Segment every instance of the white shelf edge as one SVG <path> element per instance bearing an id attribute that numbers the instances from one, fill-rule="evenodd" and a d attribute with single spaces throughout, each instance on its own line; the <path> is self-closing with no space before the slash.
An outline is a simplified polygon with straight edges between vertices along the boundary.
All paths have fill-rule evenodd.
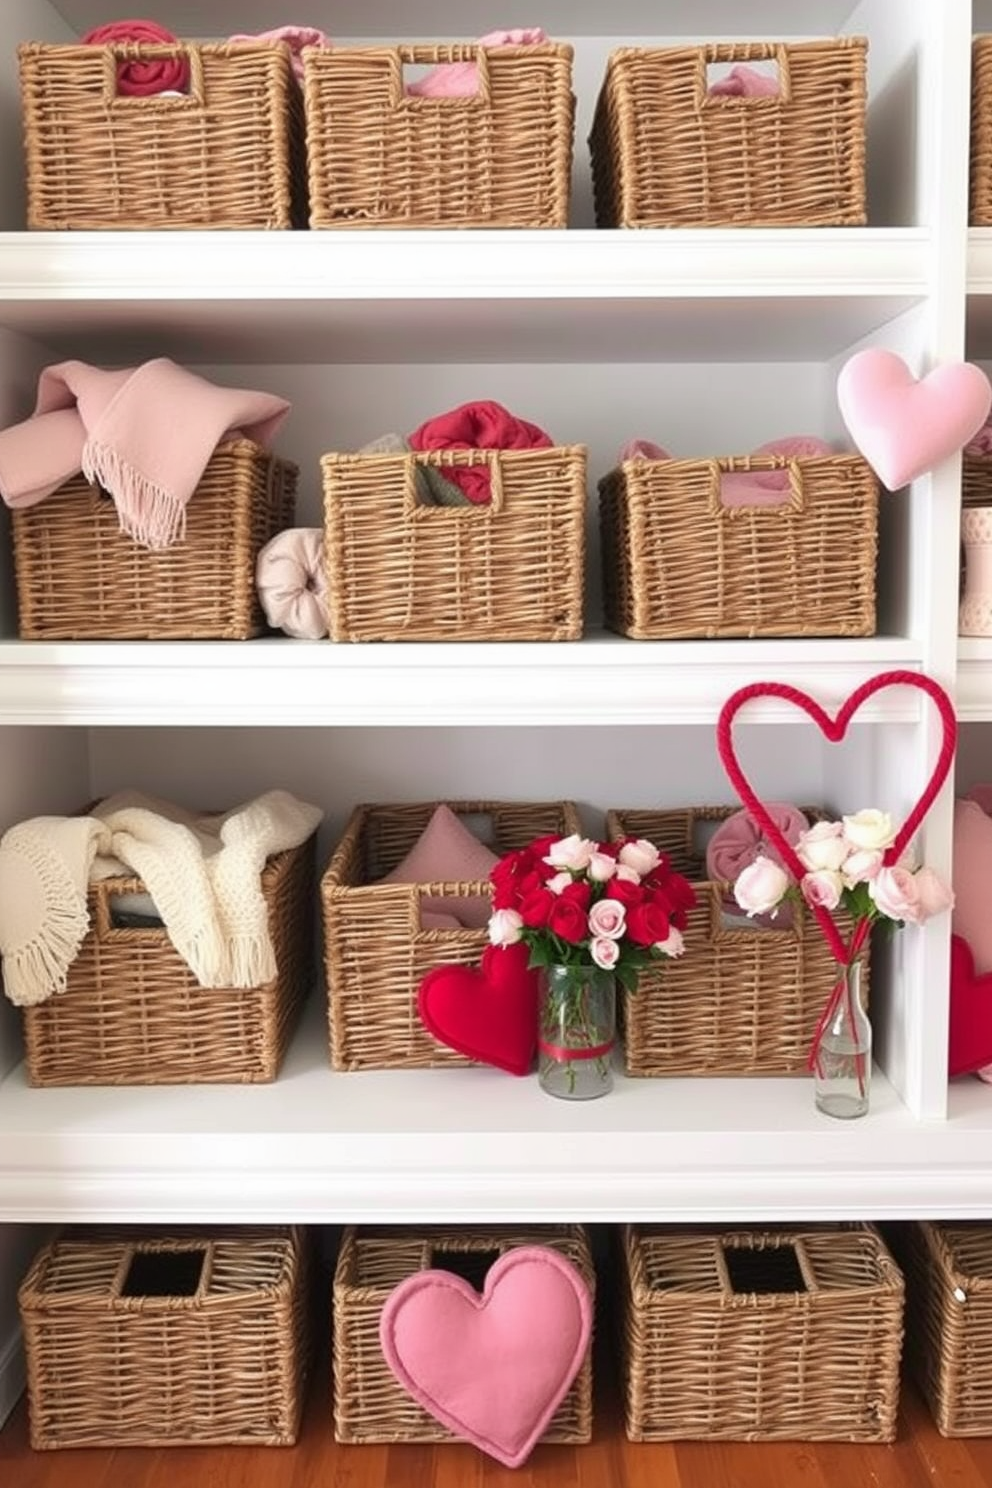
<path id="1" fill-rule="evenodd" d="M 661 232 L 525 231 L 202 232 L 0 233 L 0 302 L 225 300 L 512 299 L 869 296 L 925 296 L 928 286 L 930 234 L 924 229 L 847 229 L 670 230 Z"/>
<path id="2" fill-rule="evenodd" d="M 409 643 L 357 645 L 270 640 L 252 642 L 0 643 L 0 689 L 7 724 L 141 725 L 524 725 L 713 724 L 725 699 L 737 688 L 760 679 L 811 688 L 824 707 L 837 707 L 853 688 L 882 669 L 920 669 L 919 647 L 906 639 L 640 642 L 599 635 L 574 643 Z M 908 690 L 891 690 L 869 701 L 857 717 L 864 722 L 913 722 L 920 716 L 920 699 Z M 741 717 L 750 722 L 798 722 L 803 717 L 787 704 L 770 700 L 752 704 Z"/>
<path id="3" fill-rule="evenodd" d="M 979 722 L 992 721 L 992 638 L 980 637 L 958 637 L 958 663 L 956 683 L 956 712 L 959 722 Z"/>
<path id="4" fill-rule="evenodd" d="M 968 232 L 967 255 L 967 273 L 966 288 L 969 295 L 982 296 L 992 294 L 992 228 L 970 228 Z"/>

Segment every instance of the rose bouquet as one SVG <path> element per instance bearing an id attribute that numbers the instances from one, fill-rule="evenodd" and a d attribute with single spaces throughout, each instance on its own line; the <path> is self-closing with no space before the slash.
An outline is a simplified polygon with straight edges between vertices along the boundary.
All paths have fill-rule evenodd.
<path id="1" fill-rule="evenodd" d="M 860 958 L 875 923 L 892 927 L 919 923 L 953 906 L 952 890 L 930 867 L 918 865 L 908 852 L 893 864 L 888 861 L 897 833 L 889 814 L 871 807 L 837 820 L 820 820 L 800 836 L 794 849 L 805 874 L 796 882 L 775 859 L 762 855 L 739 873 L 734 885 L 735 902 L 749 915 L 775 915 L 782 902 L 792 899 L 822 916 L 841 908 L 853 921 L 841 973 L 815 1030 L 808 1063 L 818 1082 L 817 1104 L 833 1115 L 861 1115 L 867 1108 L 867 1089 L 870 1070 L 871 1031 L 859 995 Z"/>
<path id="2" fill-rule="evenodd" d="M 539 970 L 542 979 L 538 1044 L 542 1084 L 553 1092 L 574 1097 L 603 1093 L 610 1087 L 609 1056 L 614 1036 L 614 978 L 627 990 L 636 990 L 640 972 L 655 960 L 681 955 L 688 910 L 696 901 L 689 881 L 671 869 L 668 858 L 643 838 L 600 843 L 573 835 L 566 838 L 544 837 L 504 857 L 492 871 L 493 907 L 488 934 L 495 947 L 523 942 L 528 946 L 530 967 Z"/>

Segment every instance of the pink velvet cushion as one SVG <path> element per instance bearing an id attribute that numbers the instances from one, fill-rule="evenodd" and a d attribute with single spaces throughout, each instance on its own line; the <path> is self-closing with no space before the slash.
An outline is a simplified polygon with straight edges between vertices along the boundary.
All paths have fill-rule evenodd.
<path id="1" fill-rule="evenodd" d="M 435 810 L 420 837 L 401 862 L 380 881 L 387 883 L 462 883 L 486 881 L 498 858 L 475 837 L 447 805 L 441 804 Z M 485 928 L 491 912 L 490 896 L 433 896 L 422 900 L 422 914 L 434 917 L 441 915 L 453 916 L 462 926 L 477 929 Z M 428 928 L 426 918 L 421 922 Z"/>
<path id="2" fill-rule="evenodd" d="M 979 975 L 992 970 L 992 916 L 989 912 L 989 904 L 992 897 L 992 817 L 987 816 L 978 803 L 972 800 L 957 800 L 955 804 L 952 886 L 956 897 L 952 915 L 952 931 L 966 941 L 971 951 L 975 970 Z"/>

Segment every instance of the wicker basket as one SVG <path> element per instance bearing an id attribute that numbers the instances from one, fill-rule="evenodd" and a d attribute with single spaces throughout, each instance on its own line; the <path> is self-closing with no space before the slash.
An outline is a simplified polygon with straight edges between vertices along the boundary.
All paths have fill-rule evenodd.
<path id="1" fill-rule="evenodd" d="M 19 51 L 30 229 L 278 229 L 306 225 L 302 106 L 286 45 L 202 45 L 183 42 L 173 46 L 23 44 Z M 189 62 L 190 85 L 183 97 L 118 95 L 118 62 L 183 57 Z"/>
<path id="2" fill-rule="evenodd" d="M 904 1287 L 901 1273 L 874 1226 L 858 1224 L 840 1227 L 810 1226 L 761 1232 L 630 1226 L 623 1231 L 623 1366 L 627 1436 L 636 1441 L 687 1438 L 746 1440 L 802 1439 L 812 1440 L 892 1441 L 896 1433 Z"/>
<path id="3" fill-rule="evenodd" d="M 992 35 L 983 35 L 974 37 L 972 57 L 970 192 L 970 225 L 980 227 L 992 226 Z"/>
<path id="4" fill-rule="evenodd" d="M 42 1249 L 20 1288 L 19 1301 L 27 1359 L 31 1441 L 34 1449 L 200 1444 L 291 1445 L 297 1437 L 306 1375 L 307 1267 L 302 1232 L 280 1228 L 196 1231 L 176 1230 L 152 1238 L 144 1231 L 72 1232 Z"/>
<path id="5" fill-rule="evenodd" d="M 210 989 L 200 986 L 162 928 L 116 928 L 114 898 L 146 891 L 140 878 L 109 878 L 89 885 L 90 930 L 70 967 L 65 991 L 23 1011 L 29 1083 L 35 1086 L 256 1083 L 275 1080 L 311 981 L 315 836 L 304 844 L 269 859 L 261 879 L 278 971 L 272 982 L 258 988 Z"/>
<path id="6" fill-rule="evenodd" d="M 684 958 L 667 960 L 643 973 L 636 993 L 621 992 L 621 1011 L 627 1074 L 648 1077 L 701 1075 L 714 1076 L 806 1074 L 809 1051 L 818 1021 L 839 972 L 814 916 L 795 906 L 790 928 L 780 929 L 725 922 L 725 904 L 731 885 L 706 879 L 705 852 L 698 841 L 702 824 L 723 821 L 738 807 L 608 811 L 607 831 L 610 841 L 625 835 L 648 839 L 671 858 L 671 867 L 694 882 L 698 905 L 688 913 Z M 867 998 L 869 961 L 865 953 L 862 980 L 863 995 Z M 845 936 L 851 927 L 842 914 L 834 916 Z"/>
<path id="7" fill-rule="evenodd" d="M 221 445 L 214 453 L 187 508 L 185 540 L 165 549 L 149 550 L 121 532 L 114 503 L 102 489 L 75 476 L 40 504 L 11 513 L 21 639 L 250 639 L 263 633 L 266 627 L 254 580 L 257 554 L 271 537 L 293 523 L 297 468 L 242 438 Z"/>
<path id="8" fill-rule="evenodd" d="M 411 1275 L 432 1268 L 454 1271 L 481 1291 L 487 1269 L 501 1255 L 519 1246 L 540 1245 L 553 1248 L 576 1266 L 594 1296 L 595 1275 L 587 1238 L 582 1226 L 557 1225 L 526 1228 L 496 1226 L 468 1231 L 428 1227 L 418 1228 L 346 1229 L 338 1259 L 333 1288 L 333 1371 L 335 1439 L 347 1443 L 452 1441 L 454 1436 L 403 1391 L 385 1362 L 379 1340 L 380 1315 L 392 1289 Z M 592 1426 L 592 1348 L 541 1441 L 580 1444 L 590 1441 Z"/>
<path id="9" fill-rule="evenodd" d="M 404 455 L 327 454 L 322 458 L 330 633 L 332 640 L 573 640 L 581 637 L 587 454 L 582 446 L 524 451 L 460 451 Z M 444 507 L 419 503 L 415 481 L 415 464 L 439 467 L 489 466 L 492 498 L 487 504 Z"/>
<path id="10" fill-rule="evenodd" d="M 605 617 L 609 628 L 635 639 L 670 639 L 696 637 L 866 636 L 875 634 L 878 483 L 867 463 L 859 455 L 790 460 L 782 457 L 749 457 L 713 460 L 629 460 L 610 473 L 599 483 Z M 792 486 L 788 502 L 777 506 L 728 507 L 720 499 L 720 472 L 739 473 L 788 469 Z"/>
<path id="11" fill-rule="evenodd" d="M 907 1277 L 906 1357 L 929 1404 L 939 1431 L 946 1436 L 992 1436 L 992 1226 L 987 1222 L 917 1222 L 900 1227 L 892 1242 Z"/>
<path id="12" fill-rule="evenodd" d="M 737 43 L 667 48 L 624 48 L 610 54 L 590 137 L 597 223 L 600 227 L 785 226 L 864 225 L 865 217 L 866 40 L 858 36 L 798 43 Z M 778 66 L 779 97 L 715 97 L 708 94 L 708 65 L 770 61 Z"/>
<path id="13" fill-rule="evenodd" d="M 966 449 L 962 456 L 962 507 L 969 508 L 992 505 L 992 455 L 970 453 Z"/>
<path id="14" fill-rule="evenodd" d="M 548 44 L 487 50 L 471 45 L 306 49 L 304 57 L 311 228 L 563 228 L 567 225 L 573 144 L 574 100 L 571 91 L 572 47 Z M 471 96 L 439 99 L 406 94 L 403 67 L 469 62 L 478 66 L 478 91 Z"/>
<path id="15" fill-rule="evenodd" d="M 329 1003 L 331 1065 L 338 1070 L 464 1065 L 468 1060 L 434 1041 L 420 1022 L 415 1002 L 420 980 L 436 965 L 477 963 L 488 941 L 485 930 L 425 930 L 420 927 L 420 905 L 422 898 L 489 894 L 489 883 L 413 884 L 376 882 L 403 860 L 426 826 L 438 803 L 403 805 L 360 805 L 354 810 L 321 882 L 325 966 Z M 580 830 L 579 816 L 571 802 L 540 803 L 450 802 L 453 811 L 471 821 L 470 826 L 499 856 L 550 832 L 565 836 Z"/>

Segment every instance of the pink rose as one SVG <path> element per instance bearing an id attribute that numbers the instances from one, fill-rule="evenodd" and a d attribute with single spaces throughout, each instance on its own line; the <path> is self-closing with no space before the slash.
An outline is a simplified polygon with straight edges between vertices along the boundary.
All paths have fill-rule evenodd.
<path id="1" fill-rule="evenodd" d="M 836 908 L 840 902 L 843 880 L 838 872 L 827 869 L 822 869 L 805 874 L 800 883 L 800 890 L 804 900 L 811 908 L 820 907 L 830 911 Z"/>
<path id="2" fill-rule="evenodd" d="M 954 902 L 954 893 L 950 886 L 933 870 L 923 866 L 914 876 L 919 899 L 920 921 L 953 908 Z"/>
<path id="3" fill-rule="evenodd" d="M 852 888 L 861 882 L 869 882 L 875 877 L 882 866 L 884 854 L 881 850 L 856 850 L 848 854 L 841 866 L 841 873 L 845 887 Z"/>
<path id="4" fill-rule="evenodd" d="M 825 869 L 834 871 L 838 870 L 851 849 L 849 844 L 843 840 L 841 823 L 836 822 L 820 821 L 799 836 L 796 846 L 796 852 L 804 867 L 813 873 Z"/>
<path id="5" fill-rule="evenodd" d="M 880 914 L 896 921 L 912 923 L 918 923 L 922 916 L 919 890 L 915 875 L 907 869 L 896 866 L 881 869 L 868 886 L 870 896 Z"/>
<path id="6" fill-rule="evenodd" d="M 501 909 L 494 912 L 490 918 L 488 928 L 490 942 L 495 946 L 504 946 L 516 943 L 521 939 L 523 924 L 522 916 L 516 911 L 511 909 Z"/>
<path id="7" fill-rule="evenodd" d="M 561 894 L 565 888 L 569 887 L 573 881 L 571 873 L 561 871 L 545 881 L 545 887 L 552 893 L 556 895 Z"/>
<path id="8" fill-rule="evenodd" d="M 597 843 L 581 838 L 576 833 L 552 843 L 543 861 L 558 870 L 563 869 L 582 873 L 587 867 L 593 853 L 597 848 Z"/>
<path id="9" fill-rule="evenodd" d="M 588 877 L 594 882 L 605 882 L 615 875 L 617 866 L 616 861 L 613 857 L 601 852 L 594 852 L 591 856 L 587 871 Z"/>
<path id="10" fill-rule="evenodd" d="M 634 870 L 640 879 L 650 873 L 658 864 L 661 856 L 657 848 L 647 840 L 637 839 L 636 841 L 625 843 L 621 848 L 618 856 L 620 864 Z"/>
<path id="11" fill-rule="evenodd" d="M 589 912 L 588 923 L 590 933 L 593 937 L 617 940 L 623 936 L 626 926 L 626 910 L 624 905 L 615 899 L 604 898 L 593 904 Z"/>
<path id="12" fill-rule="evenodd" d="M 619 960 L 620 950 L 616 940 L 604 937 L 597 937 L 590 942 L 590 952 L 592 959 L 597 966 L 605 970 L 610 970 L 614 968 Z"/>
<path id="13" fill-rule="evenodd" d="M 669 957 L 677 957 L 683 955 L 685 948 L 683 934 L 677 928 L 671 928 L 667 938 L 654 944 L 653 949 Z"/>
<path id="14" fill-rule="evenodd" d="M 788 876 L 781 867 L 770 858 L 759 855 L 752 864 L 742 870 L 734 885 L 734 894 L 737 904 L 749 915 L 764 914 L 776 908 L 784 896 L 789 885 Z"/>
<path id="15" fill-rule="evenodd" d="M 618 862 L 615 873 L 615 878 L 623 882 L 638 884 L 641 882 L 641 875 L 630 865 Z"/>

